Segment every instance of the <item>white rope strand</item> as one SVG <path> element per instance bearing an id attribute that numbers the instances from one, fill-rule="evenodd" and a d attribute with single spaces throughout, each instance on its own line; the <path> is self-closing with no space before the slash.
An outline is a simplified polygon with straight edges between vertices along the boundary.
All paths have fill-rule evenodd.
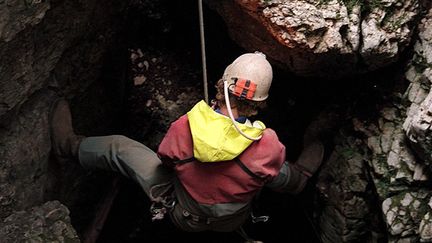
<path id="1" fill-rule="evenodd" d="M 201 47 L 202 66 L 203 72 L 204 97 L 207 104 L 209 103 L 208 90 L 207 74 L 206 59 L 205 43 L 204 28 L 203 9 L 203 7 L 202 0 L 198 0 L 199 14 L 200 33 Z"/>
<path id="2" fill-rule="evenodd" d="M 224 90 L 225 104 L 230 118 L 234 126 L 239 133 L 246 138 L 250 140 L 257 141 L 261 139 L 262 137 L 262 135 L 261 135 L 257 137 L 252 137 L 243 132 L 237 125 L 237 123 L 234 118 L 231 108 L 229 97 L 228 84 L 228 83 L 225 79 L 224 84 Z"/>

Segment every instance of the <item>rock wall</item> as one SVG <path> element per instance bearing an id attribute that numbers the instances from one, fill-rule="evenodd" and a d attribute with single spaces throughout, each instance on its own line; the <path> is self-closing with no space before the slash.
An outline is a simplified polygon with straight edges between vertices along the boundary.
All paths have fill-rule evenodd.
<path id="1" fill-rule="evenodd" d="M 430 161 L 431 151 L 428 143 L 430 131 L 430 119 L 428 118 L 430 106 L 429 96 L 431 77 L 432 46 L 430 26 L 432 19 L 432 11 L 429 11 L 419 26 L 419 38 L 414 47 L 414 55 L 405 77 L 410 81 L 410 85 L 403 95 L 396 94 L 394 100 L 386 107 L 382 109 L 382 117 L 375 126 L 371 125 L 362 131 L 369 132 L 367 143 L 372 152 L 372 158 L 371 163 L 374 181 L 380 201 L 382 201 L 382 209 L 389 231 L 389 238 L 391 242 L 398 242 L 403 239 L 407 242 L 424 242 L 432 240 L 430 217 L 431 209 L 430 202 L 432 194 L 429 189 L 430 177 Z"/>
<path id="2" fill-rule="evenodd" d="M 61 177 L 64 183 L 76 179 L 53 169 L 60 167 L 55 161 L 50 161 L 49 113 L 51 104 L 61 94 L 72 100 L 72 107 L 84 106 L 82 102 L 86 97 L 102 97 L 112 95 L 121 91 L 108 84 L 120 81 L 103 80 L 103 85 L 95 88 L 102 74 L 102 68 L 106 59 L 107 50 L 111 48 L 123 19 L 122 14 L 128 1 L 107 1 L 101 4 L 97 1 L 65 1 L 61 0 L 23 1 L 0 1 L 0 175 L 0 219 L 5 218 L 13 212 L 26 209 L 40 204 L 53 196 L 48 191 L 58 190 L 62 186 L 57 179 Z M 97 116 L 102 111 L 114 112 L 113 106 L 107 106 L 84 115 L 89 119 Z M 112 117 L 98 117 L 98 119 L 105 119 L 108 125 Z M 111 93 L 106 93 L 112 87 Z"/>
<path id="3" fill-rule="evenodd" d="M 377 207 L 378 201 L 374 199 L 374 185 L 370 182 L 370 177 L 368 172 L 366 152 L 363 146 L 361 139 L 348 135 L 353 133 L 351 129 L 344 128 L 336 137 L 336 145 L 330 157 L 319 174 L 317 185 L 319 192 L 319 198 L 317 203 L 320 209 L 317 214 L 317 223 L 320 229 L 322 242 L 384 242 L 385 236 L 385 229 L 383 229 L 380 217 L 379 207 Z"/>
<path id="4" fill-rule="evenodd" d="M 47 173 L 51 142 L 48 130 L 48 116 L 50 104 L 55 97 L 54 92 L 46 91 L 41 91 L 31 96 L 31 101 L 22 106 L 18 114 L 13 117 L 14 121 L 8 124 L 0 130 L 1 136 L 0 142 L 2 149 L 0 152 L 1 159 L 0 170 L 1 175 L 0 192 L 0 209 L 1 219 L 16 210 L 22 210 L 30 206 L 41 203 L 43 199 L 45 185 L 48 180 Z"/>
<path id="5" fill-rule="evenodd" d="M 432 24 L 432 18 L 430 13 L 427 17 L 422 20 L 419 29 L 419 40 L 415 43 L 414 50 L 414 56 L 412 62 L 407 72 L 406 77 L 410 81 L 410 85 L 406 93 L 407 99 L 412 103 L 408 109 L 407 117 L 404 122 L 403 127 L 412 143 L 417 153 L 424 161 L 427 166 L 431 166 L 432 162 L 432 152 L 431 154 L 432 146 L 431 126 L 432 120 L 432 94 L 431 90 L 432 74 L 432 30 L 430 27 Z"/>
<path id="6" fill-rule="evenodd" d="M 428 242 L 432 240 L 431 216 L 432 210 L 430 184 L 430 160 L 431 156 L 430 139 L 430 112 L 431 104 L 430 83 L 432 79 L 431 67 L 432 47 L 430 26 L 432 18 L 432 10 L 420 22 L 418 38 L 415 44 L 413 57 L 407 68 L 405 77 L 409 82 L 409 87 L 405 90 L 398 91 L 396 86 L 395 90 L 386 98 L 384 104 L 375 104 L 380 107 L 376 120 L 371 113 L 367 119 L 357 117 L 352 120 L 351 132 L 345 133 L 342 140 L 337 141 L 337 146 L 334 153 L 340 161 L 336 163 L 334 158 L 329 160 L 329 166 L 320 173 L 319 189 L 323 198 L 323 208 L 319 221 L 323 231 L 322 237 L 326 243 L 339 237 L 340 242 L 353 242 L 356 237 L 365 240 L 361 242 L 374 242 L 388 238 L 388 242 Z M 371 218 L 374 209 L 377 217 Z M 379 205 L 379 210 L 375 209 L 373 205 Z M 333 219 L 332 215 L 340 215 Z"/>
<path id="7" fill-rule="evenodd" d="M 261 50 L 277 63 L 299 75 L 306 76 L 320 76 L 328 78 L 333 78 L 371 71 L 388 65 L 396 61 L 405 48 L 409 45 L 413 31 L 421 11 L 421 5 L 419 0 L 409 0 L 405 1 L 395 0 L 375 1 L 301 0 L 292 1 L 284 0 L 230 0 L 216 1 L 208 0 L 209 5 L 217 11 L 224 18 L 231 36 L 238 44 L 250 51 Z"/>
<path id="8" fill-rule="evenodd" d="M 57 201 L 50 201 L 40 206 L 34 207 L 26 211 L 18 211 L 5 218 L 0 224 L 0 237 L 3 242 L 36 242 L 40 243 L 47 242 L 65 242 L 76 243 L 80 242 L 77 234 L 71 224 L 69 216 L 69 210 Z"/>

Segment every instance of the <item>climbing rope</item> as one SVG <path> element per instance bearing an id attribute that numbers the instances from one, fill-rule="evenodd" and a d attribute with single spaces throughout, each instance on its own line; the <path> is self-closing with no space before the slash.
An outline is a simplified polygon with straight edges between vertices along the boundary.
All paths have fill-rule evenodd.
<path id="1" fill-rule="evenodd" d="M 203 11 L 203 7 L 202 0 L 198 0 L 199 19 L 200 31 L 201 51 L 202 64 L 203 74 L 203 81 L 204 97 L 207 104 L 209 104 L 208 89 L 207 76 L 206 57 L 205 45 L 204 26 Z"/>

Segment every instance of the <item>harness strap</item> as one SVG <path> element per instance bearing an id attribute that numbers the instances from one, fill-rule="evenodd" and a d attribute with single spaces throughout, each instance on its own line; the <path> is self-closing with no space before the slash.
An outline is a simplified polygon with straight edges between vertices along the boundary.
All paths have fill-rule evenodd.
<path id="1" fill-rule="evenodd" d="M 234 161 L 242 170 L 253 178 L 256 179 L 264 181 L 267 178 L 263 177 L 262 177 L 251 171 L 239 158 L 235 158 Z M 177 165 L 183 164 L 195 161 L 198 160 L 194 157 L 184 159 L 175 161 L 174 160 L 174 164 Z"/>
<path id="2" fill-rule="evenodd" d="M 223 220 L 227 220 L 232 218 L 236 216 L 230 215 L 223 216 L 217 217 L 208 217 L 195 214 L 184 208 L 181 204 L 177 204 L 176 207 L 177 207 L 181 210 L 183 217 L 188 218 L 193 221 L 199 223 L 204 223 L 208 225 L 214 222 L 217 222 Z"/>
<path id="3" fill-rule="evenodd" d="M 263 177 L 262 177 L 256 174 L 249 169 L 239 158 L 235 158 L 234 160 L 237 165 L 239 165 L 242 170 L 252 177 L 259 180 L 264 180 L 267 178 Z"/>
<path id="4" fill-rule="evenodd" d="M 182 160 L 178 160 L 173 162 L 175 165 L 188 163 L 191 162 L 195 161 L 197 159 L 194 157 L 189 157 L 191 158 L 187 158 Z"/>

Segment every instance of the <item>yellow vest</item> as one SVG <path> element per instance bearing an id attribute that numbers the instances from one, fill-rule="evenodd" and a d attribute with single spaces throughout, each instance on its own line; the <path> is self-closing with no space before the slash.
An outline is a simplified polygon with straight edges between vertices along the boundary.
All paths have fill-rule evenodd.
<path id="1" fill-rule="evenodd" d="M 215 162 L 232 160 L 243 152 L 253 141 L 246 138 L 239 133 L 234 126 L 230 118 L 218 113 L 215 111 L 203 101 L 199 101 L 187 114 L 193 141 L 194 151 L 194 157 L 202 162 Z M 252 137 L 258 137 L 263 133 L 265 126 L 262 122 L 257 121 L 252 125 L 248 119 L 245 124 L 237 123 L 237 125 L 243 132 Z"/>

